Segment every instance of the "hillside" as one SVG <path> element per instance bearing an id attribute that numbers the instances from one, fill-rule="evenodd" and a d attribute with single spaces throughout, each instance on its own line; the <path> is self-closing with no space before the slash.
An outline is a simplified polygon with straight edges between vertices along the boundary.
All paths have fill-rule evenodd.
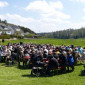
<path id="1" fill-rule="evenodd" d="M 45 37 L 51 38 L 64 39 L 68 39 L 75 38 L 73 39 L 81 38 L 85 38 L 85 28 L 81 28 L 79 29 L 70 29 L 58 31 L 54 32 L 46 33 L 39 33 L 40 36 L 44 36 Z"/>
<path id="2" fill-rule="evenodd" d="M 28 28 L 21 26 L 16 25 L 9 23 L 8 24 L 6 20 L 3 20 L 5 21 L 0 20 L 0 34 L 5 34 L 14 35 L 16 32 L 17 31 L 21 33 L 23 35 L 32 33 L 30 34 L 37 34 L 35 32 Z"/>

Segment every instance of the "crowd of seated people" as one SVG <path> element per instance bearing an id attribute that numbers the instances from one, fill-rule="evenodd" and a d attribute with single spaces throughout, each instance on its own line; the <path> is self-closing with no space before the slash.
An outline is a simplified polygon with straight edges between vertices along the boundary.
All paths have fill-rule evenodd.
<path id="1" fill-rule="evenodd" d="M 70 66 L 73 72 L 74 68 L 74 65 L 77 65 L 77 63 L 80 59 L 82 64 L 83 61 L 84 63 L 83 59 L 85 58 L 85 48 L 80 47 L 82 46 L 77 46 L 75 47 L 74 45 L 68 46 L 63 45 L 61 46 L 56 46 L 49 44 L 51 45 L 47 44 L 30 44 L 21 42 L 19 43 L 8 43 L 8 45 L 0 45 L 0 62 L 2 62 L 3 58 L 2 60 L 3 55 L 4 57 L 5 55 L 4 60 L 8 65 L 9 61 L 12 61 L 12 64 L 14 64 L 16 60 L 17 61 L 19 66 L 21 61 L 23 62 L 23 65 L 27 64 L 27 62 L 28 60 L 30 65 L 31 63 L 32 67 L 35 66 L 42 66 L 42 67 L 46 66 L 47 68 L 46 73 L 49 74 L 50 74 L 50 70 L 54 68 L 58 69 L 58 67 L 63 67 L 62 70 L 64 71 L 68 70 L 69 72 L 69 68 Z"/>

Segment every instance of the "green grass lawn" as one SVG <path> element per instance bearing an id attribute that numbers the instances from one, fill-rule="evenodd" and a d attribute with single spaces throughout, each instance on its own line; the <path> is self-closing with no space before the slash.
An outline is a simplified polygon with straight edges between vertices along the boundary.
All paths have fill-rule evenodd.
<path id="1" fill-rule="evenodd" d="M 64 44 L 65 45 L 69 45 L 74 44 L 76 46 L 80 46 L 85 47 L 85 39 L 52 39 L 48 38 L 50 39 L 46 38 L 48 39 L 25 39 L 11 40 L 6 40 L 5 43 L 2 44 L 12 43 L 19 42 L 21 41 L 25 43 L 30 43 L 43 44 L 47 44 L 60 45 Z"/>
<path id="2" fill-rule="evenodd" d="M 74 72 L 63 74 L 53 76 L 49 77 L 34 77 L 30 75 L 31 70 L 29 69 L 21 69 L 17 67 L 17 64 L 16 66 L 8 67 L 3 63 L 0 63 L 0 85 L 85 85 L 85 76 L 80 76 L 80 74 L 81 70 L 85 69 L 83 67 L 83 65 L 75 66 L 75 68 Z M 26 40 L 28 39 L 24 39 L 22 40 L 15 40 L 5 41 L 4 45 L 5 44 L 10 43 L 20 42 L 21 41 L 25 43 L 30 43 L 43 44 L 47 44 L 62 45 L 62 44 L 69 45 L 73 44 L 77 46 L 78 46 L 82 45 L 80 46 L 85 47 L 85 39 L 30 39 Z M 2 42 L 1 44 L 3 44 Z"/>
<path id="3" fill-rule="evenodd" d="M 74 72 L 63 74 L 53 76 L 49 77 L 34 77 L 30 75 L 30 71 L 32 70 L 28 69 L 21 69 L 16 66 L 8 67 L 4 64 L 0 64 L 0 85 L 85 85 L 85 76 L 80 76 L 81 69 L 82 71 L 84 68 L 83 69 L 83 65 L 75 66 L 75 68 Z"/>

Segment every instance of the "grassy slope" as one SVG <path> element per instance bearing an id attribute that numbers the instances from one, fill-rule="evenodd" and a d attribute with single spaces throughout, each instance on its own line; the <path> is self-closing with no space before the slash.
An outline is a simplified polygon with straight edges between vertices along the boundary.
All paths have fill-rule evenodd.
<path id="1" fill-rule="evenodd" d="M 30 76 L 30 70 L 28 69 L 20 69 L 16 67 L 18 66 L 8 67 L 4 66 L 6 65 L 0 64 L 0 85 L 85 85 L 85 76 L 79 76 L 81 70 L 83 70 L 83 66 L 81 65 L 82 66 L 77 66 L 75 67 L 75 71 L 70 73 L 58 75 L 50 77 L 40 77 L 38 78 Z M 73 39 L 69 40 L 65 40 L 57 39 L 58 40 L 54 39 L 46 39 L 48 40 L 42 39 L 38 39 L 33 40 L 17 40 L 7 41 L 3 44 L 7 44 L 9 42 L 20 42 L 20 41 L 32 43 L 36 43 L 38 44 L 40 43 L 47 44 L 45 43 L 50 44 L 59 45 L 63 44 L 68 45 L 72 44 L 80 46 L 78 45 L 80 45 L 84 47 L 85 45 L 85 39 L 79 39 L 75 40 Z"/>

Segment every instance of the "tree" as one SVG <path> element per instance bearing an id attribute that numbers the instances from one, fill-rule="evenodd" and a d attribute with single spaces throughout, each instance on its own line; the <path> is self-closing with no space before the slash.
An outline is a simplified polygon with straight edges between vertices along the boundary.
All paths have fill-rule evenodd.
<path id="1" fill-rule="evenodd" d="M 3 23 L 7 24 L 7 20 L 4 20 Z"/>

